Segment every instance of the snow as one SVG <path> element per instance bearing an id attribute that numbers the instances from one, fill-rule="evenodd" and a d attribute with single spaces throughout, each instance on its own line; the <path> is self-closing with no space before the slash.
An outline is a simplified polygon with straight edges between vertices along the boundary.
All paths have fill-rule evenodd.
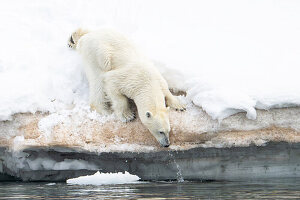
<path id="1" fill-rule="evenodd" d="M 55 125 L 64 121 L 66 115 L 74 113 L 85 113 L 93 118 L 105 121 L 107 117 L 102 117 L 88 111 L 88 84 L 83 72 L 81 60 L 78 54 L 67 47 L 67 41 L 72 31 L 79 27 L 94 29 L 105 27 L 112 27 L 130 37 L 146 55 L 153 59 L 173 90 L 183 90 L 187 92 L 186 100 L 202 108 L 214 119 L 222 120 L 227 117 L 238 112 L 246 112 L 248 119 L 256 119 L 256 108 L 263 109 L 300 105 L 300 81 L 298 77 L 300 66 L 300 23 L 300 2 L 291 0 L 279 1 L 242 0 L 184 1 L 152 1 L 126 0 L 104 1 L 92 0 L 87 3 L 83 0 L 49 1 L 27 0 L 11 0 L 0 3 L 0 104 L 0 120 L 12 120 L 12 114 L 28 112 L 48 112 L 52 114 L 38 124 L 40 129 L 47 135 Z"/>
<path id="2" fill-rule="evenodd" d="M 86 102 L 80 102 L 82 103 L 78 103 L 71 109 L 65 109 L 59 110 L 54 113 L 48 115 L 39 120 L 38 126 L 39 130 L 43 135 L 44 136 L 48 138 L 48 140 L 51 140 L 51 134 L 55 126 L 63 124 L 66 124 L 70 126 L 79 126 L 83 123 L 90 120 L 96 121 L 97 123 L 102 124 L 106 122 L 111 121 L 116 119 L 114 115 L 101 115 L 99 114 L 95 111 L 90 111 L 90 109 Z"/>
<path id="3" fill-rule="evenodd" d="M 113 184 L 117 184 L 138 183 L 136 182 L 140 179 L 139 177 L 135 175 L 131 175 L 131 174 L 125 171 L 125 173 L 120 173 L 122 172 L 116 173 L 100 173 L 99 171 L 94 174 L 95 175 L 86 176 L 82 176 L 77 178 L 69 179 L 67 181 L 68 184 L 90 185 L 94 185 Z"/>

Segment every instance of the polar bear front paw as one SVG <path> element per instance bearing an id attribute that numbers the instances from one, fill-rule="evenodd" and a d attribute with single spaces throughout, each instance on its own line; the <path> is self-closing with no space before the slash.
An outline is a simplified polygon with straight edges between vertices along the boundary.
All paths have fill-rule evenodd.
<path id="1" fill-rule="evenodd" d="M 104 115 L 108 115 L 112 114 L 112 110 L 105 104 L 102 105 L 102 104 L 95 106 L 94 104 L 90 104 L 91 110 L 94 110 L 98 113 Z"/>
<path id="2" fill-rule="evenodd" d="M 166 103 L 168 107 L 169 107 L 176 110 L 177 111 L 185 111 L 186 109 L 186 105 L 182 104 L 176 97 L 172 97 L 171 99 L 167 99 Z"/>
<path id="3" fill-rule="evenodd" d="M 123 122 L 129 122 L 135 119 L 135 114 L 129 109 L 127 110 L 126 110 L 121 113 L 119 113 L 119 119 Z"/>

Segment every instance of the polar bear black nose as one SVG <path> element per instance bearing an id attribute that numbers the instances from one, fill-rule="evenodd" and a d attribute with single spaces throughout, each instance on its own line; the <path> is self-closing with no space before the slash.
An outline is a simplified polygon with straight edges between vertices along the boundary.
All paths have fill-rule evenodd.
<path id="1" fill-rule="evenodd" d="M 170 145 L 169 139 L 167 138 L 165 138 L 165 141 L 163 146 L 165 147 L 169 147 Z"/>

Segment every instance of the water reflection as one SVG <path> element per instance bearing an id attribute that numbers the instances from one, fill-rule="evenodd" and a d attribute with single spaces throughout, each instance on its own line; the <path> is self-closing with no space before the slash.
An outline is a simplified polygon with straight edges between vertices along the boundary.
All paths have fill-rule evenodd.
<path id="1" fill-rule="evenodd" d="M 300 197 L 300 179 L 295 179 L 293 180 L 284 180 L 252 182 L 188 182 L 186 181 L 181 183 L 175 182 L 143 182 L 135 184 L 117 185 L 88 186 L 70 185 L 63 183 L 50 184 L 48 183 L 24 183 L 20 182 L 16 183 L 0 183 L 0 199 L 162 199 L 166 198 L 177 199 L 276 199 L 280 198 L 293 199 Z"/>

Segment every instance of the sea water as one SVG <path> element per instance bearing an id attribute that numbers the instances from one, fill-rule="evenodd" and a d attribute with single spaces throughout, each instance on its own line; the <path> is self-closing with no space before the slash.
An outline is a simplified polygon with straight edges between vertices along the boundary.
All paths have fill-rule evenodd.
<path id="1" fill-rule="evenodd" d="M 18 182 L 4 182 L 0 183 L 0 199 L 84 199 L 279 199 L 283 198 L 288 199 L 296 199 L 300 197 L 300 179 L 289 179 L 287 180 L 274 180 L 250 182 L 192 182 L 188 181 L 178 182 L 140 182 L 132 184 L 102 185 L 74 185 L 63 183 L 38 182 L 34 183 Z"/>

